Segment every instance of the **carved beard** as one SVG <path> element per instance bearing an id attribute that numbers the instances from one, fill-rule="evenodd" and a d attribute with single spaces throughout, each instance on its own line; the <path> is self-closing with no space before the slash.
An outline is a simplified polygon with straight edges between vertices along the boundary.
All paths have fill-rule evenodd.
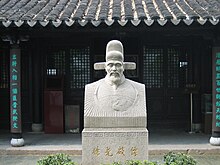
<path id="1" fill-rule="evenodd" d="M 121 78 L 120 73 L 116 72 L 112 73 L 110 73 L 109 76 L 110 81 L 114 84 L 116 84 L 116 85 L 120 83 Z"/>

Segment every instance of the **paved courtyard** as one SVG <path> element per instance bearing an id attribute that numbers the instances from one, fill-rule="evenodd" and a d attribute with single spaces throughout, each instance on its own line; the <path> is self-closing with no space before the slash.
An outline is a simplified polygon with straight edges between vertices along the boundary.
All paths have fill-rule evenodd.
<path id="1" fill-rule="evenodd" d="M 0 155 L 0 164 L 3 165 L 36 165 L 38 160 L 44 156 L 40 155 L 42 156 L 36 155 Z M 198 164 L 199 165 L 220 165 L 220 155 L 191 155 L 197 160 Z M 163 155 L 150 155 L 148 160 L 161 162 L 163 161 Z M 78 163 L 82 162 L 81 161 L 81 157 L 80 155 L 78 156 L 71 156 L 72 160 Z"/>
<path id="2" fill-rule="evenodd" d="M 24 147 L 18 147 L 18 148 L 10 146 L 10 140 L 11 136 L 10 133 L 0 133 L 0 165 L 32 165 L 36 164 L 37 160 L 48 154 L 57 153 L 63 152 L 69 154 L 75 162 L 81 162 L 82 147 L 81 144 L 81 134 L 58 134 L 30 133 L 24 133 L 25 145 Z M 153 161 L 154 160 L 162 162 L 164 154 L 170 151 L 177 151 L 181 152 L 188 153 L 194 157 L 198 161 L 198 165 L 220 165 L 220 146 L 210 146 L 209 141 L 210 135 L 202 133 L 189 134 L 186 131 L 180 130 L 165 129 L 167 130 L 156 129 L 149 132 L 149 160 Z"/>

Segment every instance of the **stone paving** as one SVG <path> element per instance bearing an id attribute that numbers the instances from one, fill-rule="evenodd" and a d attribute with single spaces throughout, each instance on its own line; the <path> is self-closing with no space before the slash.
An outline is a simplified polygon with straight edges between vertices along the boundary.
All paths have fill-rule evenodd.
<path id="1" fill-rule="evenodd" d="M 0 165 L 36 165 L 38 160 L 44 157 L 41 155 L 0 155 Z M 197 160 L 198 164 L 199 165 L 220 165 L 220 155 L 191 155 Z M 163 162 L 163 155 L 150 155 L 149 158 L 150 161 L 156 161 L 160 163 Z M 75 162 L 79 164 L 80 164 L 81 160 L 81 156 L 80 155 L 78 156 L 71 156 L 71 159 Z"/>
<path id="2" fill-rule="evenodd" d="M 81 134 L 59 134 L 59 135 L 39 133 L 24 133 L 23 135 L 25 142 L 25 147 L 10 147 L 10 141 L 11 135 L 8 133 L 0 133 L 0 165 L 21 164 L 23 165 L 28 164 L 36 164 L 37 160 L 43 156 L 53 153 L 66 153 L 72 156 L 73 160 L 80 163 L 82 151 L 81 140 Z M 170 151 L 178 151 L 188 153 L 197 159 L 200 165 L 220 165 L 220 146 L 211 146 L 209 143 L 209 139 L 211 135 L 200 133 L 190 134 L 184 131 L 178 130 L 167 129 L 165 130 L 150 130 L 149 137 L 149 160 L 156 160 L 161 161 L 164 154 Z"/>

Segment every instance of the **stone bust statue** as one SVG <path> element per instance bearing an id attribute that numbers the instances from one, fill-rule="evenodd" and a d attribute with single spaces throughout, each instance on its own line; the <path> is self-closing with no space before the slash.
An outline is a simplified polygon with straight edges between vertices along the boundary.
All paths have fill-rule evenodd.
<path id="1" fill-rule="evenodd" d="M 95 69 L 105 69 L 106 73 L 105 78 L 99 80 L 93 83 L 86 85 L 85 90 L 84 127 L 99 127 L 100 124 L 103 127 L 146 127 L 146 111 L 145 88 L 144 84 L 141 84 L 133 81 L 126 78 L 123 73 L 125 69 L 135 69 L 135 63 L 124 62 L 124 53 L 123 46 L 121 42 L 117 40 L 112 40 L 107 44 L 106 49 L 106 63 L 95 63 Z"/>

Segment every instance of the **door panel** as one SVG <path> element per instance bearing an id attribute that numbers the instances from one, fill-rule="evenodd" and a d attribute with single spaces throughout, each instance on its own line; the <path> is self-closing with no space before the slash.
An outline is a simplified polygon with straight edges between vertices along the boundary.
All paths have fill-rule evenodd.
<path id="1" fill-rule="evenodd" d="M 0 47 L 0 99 L 0 108 L 1 112 L 0 119 L 0 131 L 1 129 L 5 130 L 9 130 L 10 128 L 10 108 L 9 97 L 10 99 L 9 92 L 9 54 L 4 48 Z"/>
<path id="2" fill-rule="evenodd" d="M 167 124 L 176 125 L 180 123 L 182 126 L 182 123 L 186 122 L 189 114 L 188 109 L 188 96 L 184 92 L 185 84 L 187 83 L 188 71 L 188 66 L 187 55 L 186 50 L 175 47 L 166 48 L 150 47 L 145 46 L 143 58 L 144 74 L 143 80 L 146 86 L 147 96 L 148 114 L 148 118 L 150 123 L 155 123 L 161 125 L 165 123 Z"/>
<path id="3" fill-rule="evenodd" d="M 76 106 L 80 108 L 79 113 L 78 110 L 71 112 L 71 114 L 78 117 L 78 119 L 77 120 L 81 122 L 80 125 L 80 131 L 82 127 L 83 129 L 83 119 L 82 121 L 84 111 L 83 110 L 83 97 L 84 89 L 85 85 L 89 83 L 91 78 L 90 71 L 90 49 L 88 46 L 80 45 L 71 46 L 67 45 L 68 46 L 52 46 L 50 50 L 48 52 L 50 53 L 47 55 L 46 62 L 46 76 L 48 77 L 59 76 L 64 78 L 63 97 L 63 103 L 65 107 L 69 107 Z M 64 124 L 68 124 L 68 122 L 64 122 Z M 64 114 L 63 118 L 67 117 Z M 64 121 L 69 119 L 63 119 Z"/>

